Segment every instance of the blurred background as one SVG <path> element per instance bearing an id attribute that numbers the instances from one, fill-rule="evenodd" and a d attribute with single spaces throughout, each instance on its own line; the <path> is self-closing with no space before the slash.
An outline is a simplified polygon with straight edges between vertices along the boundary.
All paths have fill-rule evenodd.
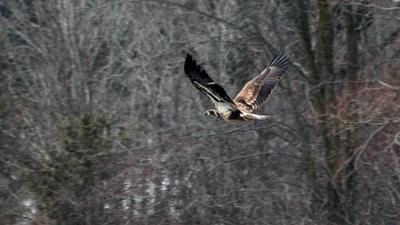
<path id="1" fill-rule="evenodd" d="M 400 219 L 400 2 L 395 0 L 73 0 L 1 0 L 0 5 L 0 131 L 0 225 L 163 225 L 197 225 L 326 224 L 344 225 L 348 224 L 397 225 Z M 269 120 L 245 123 L 229 123 L 203 116 L 203 112 L 211 107 L 208 99 L 193 87 L 183 73 L 183 64 L 186 52 L 191 53 L 232 98 L 245 83 L 268 65 L 272 57 L 285 49 L 290 52 L 291 66 L 261 111 L 273 117 Z"/>

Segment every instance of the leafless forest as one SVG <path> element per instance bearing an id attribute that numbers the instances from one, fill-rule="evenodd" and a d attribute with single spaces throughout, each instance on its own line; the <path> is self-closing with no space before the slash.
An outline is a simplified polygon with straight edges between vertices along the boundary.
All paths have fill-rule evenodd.
<path id="1" fill-rule="evenodd" d="M 0 127 L 0 225 L 193 225 L 400 225 L 400 1 L 394 0 L 78 0 L 0 0 L 0 7 Z M 291 65 L 266 105 L 261 111 L 271 116 L 270 120 L 247 123 L 228 123 L 202 115 L 211 105 L 206 97 L 198 92 L 184 75 L 183 64 L 186 52 L 193 54 L 215 80 L 225 87 L 230 96 L 234 96 L 243 84 L 261 71 L 283 49 L 290 53 Z"/>

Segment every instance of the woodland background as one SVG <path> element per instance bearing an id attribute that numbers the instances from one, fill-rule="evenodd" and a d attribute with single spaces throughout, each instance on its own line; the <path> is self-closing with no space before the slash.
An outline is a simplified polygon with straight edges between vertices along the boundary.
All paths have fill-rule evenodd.
<path id="1" fill-rule="evenodd" d="M 0 224 L 53 225 L 163 225 L 251 225 L 272 224 L 399 225 L 400 218 L 400 1 L 393 0 L 151 0 L 1 0 L 0 5 L 0 119 Z M 211 107 L 207 99 L 193 88 L 183 72 L 183 63 L 186 52 L 193 54 L 215 80 L 226 88 L 230 96 L 234 96 L 242 85 L 258 73 L 284 48 L 290 53 L 292 65 L 262 111 L 272 116 L 271 120 L 238 124 L 207 118 L 202 113 Z"/>

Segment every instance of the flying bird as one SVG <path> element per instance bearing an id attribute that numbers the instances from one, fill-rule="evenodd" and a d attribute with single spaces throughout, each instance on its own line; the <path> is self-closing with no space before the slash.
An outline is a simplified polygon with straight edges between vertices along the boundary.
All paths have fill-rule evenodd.
<path id="1" fill-rule="evenodd" d="M 191 55 L 188 52 L 186 58 L 184 65 L 184 72 L 194 86 L 211 100 L 215 108 L 206 111 L 204 115 L 217 117 L 227 121 L 236 121 L 259 120 L 263 120 L 270 117 L 253 113 L 253 111 L 261 106 L 270 95 L 274 88 L 289 65 L 289 60 L 285 52 L 282 52 L 281 54 L 273 59 L 270 65 L 255 77 L 244 85 L 244 86 L 233 100 L 229 97 L 224 88 L 215 82 L 200 65 L 198 65 Z"/>

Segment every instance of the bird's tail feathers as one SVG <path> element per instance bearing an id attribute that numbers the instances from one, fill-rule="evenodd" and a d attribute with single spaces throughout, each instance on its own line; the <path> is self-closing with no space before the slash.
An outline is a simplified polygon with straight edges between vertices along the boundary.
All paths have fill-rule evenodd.
<path id="1" fill-rule="evenodd" d="M 270 118 L 269 116 L 256 114 L 250 113 L 242 113 L 242 117 L 248 120 L 264 120 Z"/>

